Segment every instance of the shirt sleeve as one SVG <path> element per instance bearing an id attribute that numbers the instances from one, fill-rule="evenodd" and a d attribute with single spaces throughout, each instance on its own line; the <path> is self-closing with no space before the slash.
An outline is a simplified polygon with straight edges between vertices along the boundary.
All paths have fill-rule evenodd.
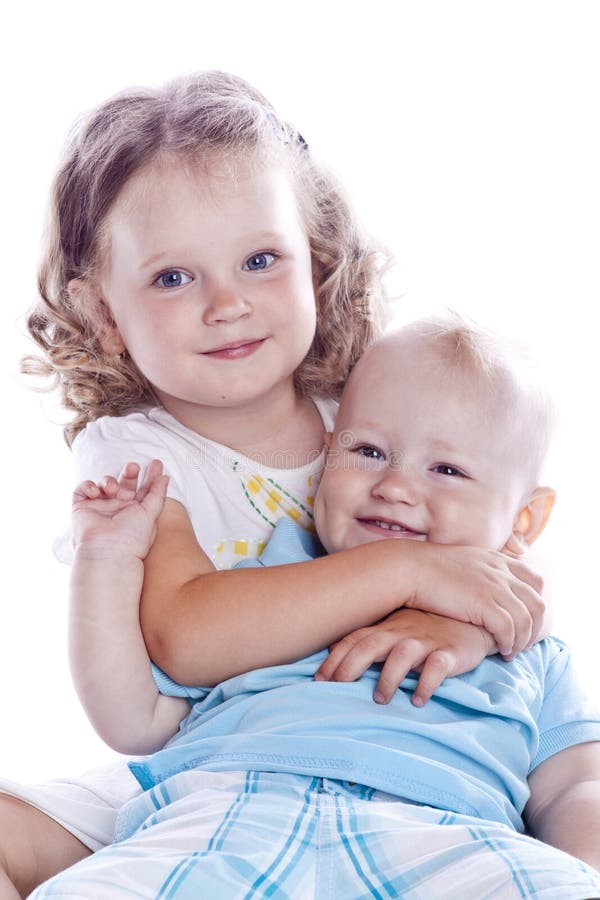
<path id="1" fill-rule="evenodd" d="M 538 720 L 539 738 L 538 749 L 530 768 L 530 772 L 551 756 L 571 746 L 592 741 L 600 741 L 600 709 L 586 693 L 578 677 L 570 650 L 563 642 L 555 638 L 546 640 L 547 665 L 544 686 L 544 699 Z"/>
<path id="2" fill-rule="evenodd" d="M 192 704 L 199 700 L 204 699 L 212 688 L 197 686 L 188 686 L 180 684 L 172 679 L 166 673 L 153 663 L 151 664 L 152 674 L 157 688 L 160 693 L 167 696 L 182 697 L 189 700 Z"/>

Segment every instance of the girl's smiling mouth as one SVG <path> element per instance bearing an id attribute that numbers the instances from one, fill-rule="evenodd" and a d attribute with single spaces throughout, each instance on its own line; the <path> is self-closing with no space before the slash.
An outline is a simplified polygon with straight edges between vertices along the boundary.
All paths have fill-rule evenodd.
<path id="1" fill-rule="evenodd" d="M 244 340 L 232 342 L 209 351 L 204 351 L 201 355 L 213 358 L 231 360 L 239 359 L 249 356 L 262 346 L 267 338 L 260 338 L 258 339 Z"/>

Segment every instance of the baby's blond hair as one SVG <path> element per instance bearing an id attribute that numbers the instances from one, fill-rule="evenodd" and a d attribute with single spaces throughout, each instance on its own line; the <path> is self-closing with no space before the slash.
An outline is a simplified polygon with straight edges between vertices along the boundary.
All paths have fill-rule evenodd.
<path id="1" fill-rule="evenodd" d="M 398 341 L 398 353 L 404 341 L 419 342 L 436 356 L 442 365 L 440 378 L 453 370 L 481 380 L 488 390 L 490 398 L 498 399 L 505 415 L 506 427 L 520 430 L 524 471 L 532 485 L 538 485 L 556 422 L 556 407 L 536 362 L 527 348 L 519 342 L 491 331 L 452 310 L 443 314 L 414 321 L 385 336 L 382 341 Z"/>

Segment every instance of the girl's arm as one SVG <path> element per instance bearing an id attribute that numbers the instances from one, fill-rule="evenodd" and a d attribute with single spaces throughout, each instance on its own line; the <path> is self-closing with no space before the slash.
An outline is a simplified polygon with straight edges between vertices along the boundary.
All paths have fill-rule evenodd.
<path id="1" fill-rule="evenodd" d="M 600 871 L 600 741 L 573 746 L 556 754 L 535 769 L 529 778 L 530 797 L 525 808 L 524 817 L 534 837 L 575 856 Z"/>
<path id="2" fill-rule="evenodd" d="M 136 487 L 138 467 L 129 463 L 119 481 L 108 479 L 102 487 L 87 481 L 75 491 L 73 499 L 73 527 L 75 555 L 71 576 L 69 623 L 69 656 L 75 687 L 87 714 L 99 735 L 116 751 L 129 754 L 148 753 L 160 748 L 176 732 L 179 722 L 190 710 L 187 700 L 160 695 L 152 676 L 149 657 L 141 633 L 139 621 L 139 600 L 143 579 L 143 560 L 154 536 L 156 519 L 164 502 L 167 479 L 161 475 L 161 464 L 152 463 L 140 488 Z"/>
<path id="3" fill-rule="evenodd" d="M 505 654 L 524 648 L 539 633 L 544 609 L 538 591 L 542 581 L 521 562 L 494 551 L 421 542 L 387 540 L 378 541 L 308 562 L 258 569 L 242 569 L 217 572 L 197 543 L 189 518 L 181 504 L 168 499 L 158 522 L 156 539 L 146 559 L 140 618 L 150 657 L 179 683 L 211 685 L 250 669 L 288 662 L 327 647 L 350 632 L 377 621 L 402 606 L 439 613 L 485 627 Z"/>

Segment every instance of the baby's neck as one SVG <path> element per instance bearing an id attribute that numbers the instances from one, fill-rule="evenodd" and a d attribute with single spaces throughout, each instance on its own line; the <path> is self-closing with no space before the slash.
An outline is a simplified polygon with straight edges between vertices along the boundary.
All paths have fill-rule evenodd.
<path id="1" fill-rule="evenodd" d="M 224 445 L 268 467 L 289 469 L 302 466 L 314 460 L 323 450 L 325 430 L 320 414 L 312 400 L 298 396 L 293 390 L 282 390 L 270 398 L 269 403 L 259 402 L 245 404 L 243 409 L 222 407 L 199 407 L 174 401 L 167 397 L 159 397 L 165 408 L 184 425 L 208 439 Z"/>

